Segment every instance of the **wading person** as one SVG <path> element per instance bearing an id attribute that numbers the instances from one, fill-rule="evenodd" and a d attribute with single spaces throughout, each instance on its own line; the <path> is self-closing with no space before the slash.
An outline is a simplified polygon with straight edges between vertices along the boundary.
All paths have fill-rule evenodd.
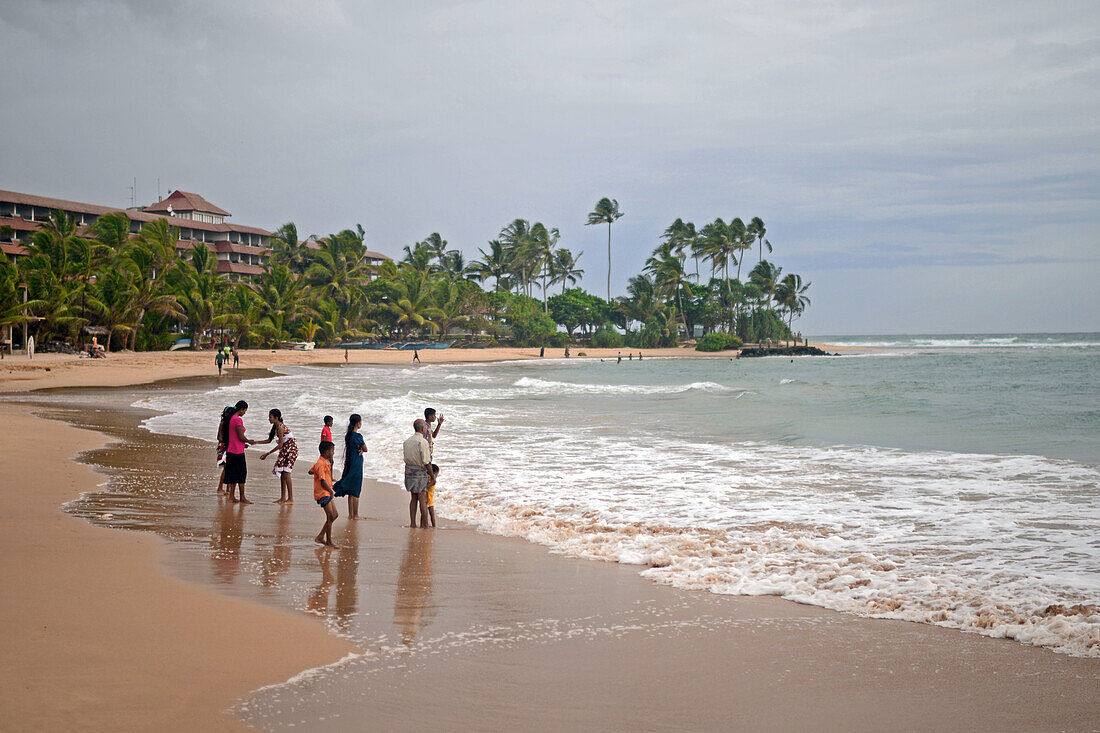
<path id="1" fill-rule="evenodd" d="M 424 416 L 427 423 L 426 438 L 429 444 L 429 458 L 434 461 L 434 442 L 439 433 L 444 420 L 443 414 L 436 417 L 437 411 L 433 408 L 425 408 Z M 438 473 L 438 467 L 433 463 L 433 473 L 428 484 L 426 505 L 432 528 L 437 527 L 434 509 L 435 477 Z"/>
<path id="2" fill-rule="evenodd" d="M 276 447 L 260 456 L 260 460 L 264 460 L 273 453 L 278 452 L 272 473 L 280 480 L 280 499 L 274 503 L 293 503 L 292 482 L 291 474 L 298 455 L 298 449 L 295 438 L 283 421 L 281 411 L 273 408 L 269 413 L 269 421 L 272 425 L 268 439 L 258 443 L 268 443 L 277 438 Z"/>
<path id="3" fill-rule="evenodd" d="M 420 528 L 428 528 L 427 505 L 427 489 L 431 468 L 430 450 L 426 435 L 428 429 L 426 420 L 418 419 L 413 422 L 414 434 L 403 442 L 404 476 L 404 485 L 406 490 L 410 492 L 410 527 L 417 527 L 417 510 L 420 509 Z"/>
<path id="4" fill-rule="evenodd" d="M 347 430 L 344 437 L 344 465 L 341 477 L 334 485 L 334 496 L 348 496 L 349 519 L 360 519 L 358 508 L 361 493 L 363 476 L 363 454 L 367 452 L 364 439 L 359 432 L 362 422 L 360 414 L 352 414 L 349 419 Z"/>
<path id="5" fill-rule="evenodd" d="M 320 457 L 308 472 L 314 477 L 314 496 L 315 500 L 325 513 L 325 523 L 314 541 L 332 549 L 340 549 L 332 540 L 332 525 L 338 515 L 334 500 L 331 474 L 334 448 L 334 444 L 327 441 L 322 441 L 319 446 Z"/>
<path id="6" fill-rule="evenodd" d="M 251 504 L 245 495 L 245 483 L 247 476 L 247 469 L 245 457 L 245 451 L 247 447 L 255 442 L 246 438 L 243 417 L 246 413 L 248 408 L 248 403 L 243 400 L 236 403 L 234 411 L 228 419 L 226 431 L 228 438 L 226 444 L 225 483 L 230 501 Z M 239 490 L 239 499 L 235 497 L 235 488 Z"/>
<path id="7" fill-rule="evenodd" d="M 222 374 L 222 370 L 225 359 L 225 355 L 220 351 L 216 352 L 215 362 L 217 367 L 219 378 Z"/>

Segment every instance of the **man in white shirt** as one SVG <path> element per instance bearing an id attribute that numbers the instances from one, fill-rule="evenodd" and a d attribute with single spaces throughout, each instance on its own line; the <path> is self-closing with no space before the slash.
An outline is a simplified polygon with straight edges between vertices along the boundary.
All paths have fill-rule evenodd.
<path id="1" fill-rule="evenodd" d="M 417 509 L 420 508 L 420 528 L 428 528 L 427 496 L 428 482 L 431 469 L 431 455 L 428 441 L 425 436 L 427 429 L 427 421 L 418 418 L 413 424 L 414 434 L 403 442 L 403 454 L 405 466 L 404 483 L 406 490 L 410 492 L 410 527 L 417 527 Z"/>

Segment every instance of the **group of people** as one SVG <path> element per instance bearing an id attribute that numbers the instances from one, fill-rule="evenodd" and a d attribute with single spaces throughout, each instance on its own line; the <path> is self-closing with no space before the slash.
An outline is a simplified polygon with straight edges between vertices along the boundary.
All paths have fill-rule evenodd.
<path id="1" fill-rule="evenodd" d="M 293 504 L 292 472 L 298 457 L 297 441 L 278 408 L 268 412 L 270 431 L 265 440 L 247 438 L 243 419 L 248 410 L 248 403 L 243 400 L 223 409 L 217 432 L 217 465 L 222 467 L 217 492 L 235 503 L 252 504 L 245 494 L 247 471 L 245 452 L 249 446 L 275 444 L 271 449 L 260 455 L 262 461 L 277 453 L 272 472 L 280 481 L 280 498 L 274 503 Z M 347 496 L 349 520 L 358 520 L 363 477 L 363 455 L 369 451 L 361 434 L 362 418 L 360 414 L 351 414 L 344 438 L 344 458 L 340 479 L 333 481 L 335 446 L 332 433 L 333 417 L 325 414 L 320 434 L 319 456 L 308 472 L 313 478 L 315 502 L 325 511 L 325 523 L 315 540 L 323 546 L 339 549 L 332 539 L 332 524 L 339 517 L 334 498 Z M 404 486 L 410 494 L 410 527 L 435 527 L 434 493 L 439 467 L 433 462 L 434 442 L 445 419 L 432 408 L 426 408 L 423 417 L 413 422 L 414 433 L 402 446 L 405 467 Z"/>
<path id="2" fill-rule="evenodd" d="M 216 351 L 215 361 L 218 371 L 220 377 L 224 366 L 232 359 L 234 369 L 239 367 L 239 353 L 227 344 Z"/>

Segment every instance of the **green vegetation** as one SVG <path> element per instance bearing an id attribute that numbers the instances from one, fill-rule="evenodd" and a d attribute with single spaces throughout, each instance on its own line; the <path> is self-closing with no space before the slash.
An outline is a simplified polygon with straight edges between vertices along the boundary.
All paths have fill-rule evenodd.
<path id="1" fill-rule="evenodd" d="M 698 341 L 696 348 L 697 351 L 708 352 L 714 352 L 738 348 L 742 345 L 742 341 L 738 337 L 719 332 L 713 332 L 708 334 Z"/>
<path id="2" fill-rule="evenodd" d="M 678 218 L 667 228 L 638 275 L 629 280 L 626 296 L 606 300 L 577 287 L 584 274 L 578 255 L 561 246 L 559 229 L 523 219 L 512 220 L 469 262 L 437 232 L 404 248 L 402 260 L 371 267 L 366 261 L 362 226 L 302 241 L 293 222 L 280 227 L 270 239 L 271 256 L 255 279 L 236 281 L 219 270 L 215 254 L 201 244 L 182 257 L 175 252 L 179 233 L 162 220 L 147 223 L 133 236 L 125 213 L 106 214 L 84 232 L 64 212 L 55 212 L 34 234 L 17 266 L 0 255 L 0 325 L 28 322 L 40 342 L 56 339 L 77 343 L 83 326 L 97 327 L 109 348 L 164 349 L 181 336 L 191 336 L 193 349 L 224 339 L 237 346 L 267 346 L 300 339 L 326 345 L 361 339 L 464 339 L 485 344 L 508 343 L 524 346 L 563 346 L 572 341 L 590 342 L 593 346 L 644 348 L 673 346 L 701 330 L 700 350 L 724 349 L 743 342 L 777 342 L 791 338 L 793 322 L 808 306 L 808 283 L 762 258 L 773 250 L 760 219 L 711 222 L 699 228 Z M 616 200 L 604 198 L 587 217 L 587 224 L 607 224 L 609 264 L 612 225 L 623 215 Z M 700 276 L 700 263 L 711 266 L 708 281 Z M 759 259 L 750 267 L 745 261 L 755 248 Z"/>

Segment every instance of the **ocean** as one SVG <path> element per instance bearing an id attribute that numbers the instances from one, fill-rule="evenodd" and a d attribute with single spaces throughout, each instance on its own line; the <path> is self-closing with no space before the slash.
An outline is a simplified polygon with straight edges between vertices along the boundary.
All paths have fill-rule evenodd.
<path id="1" fill-rule="evenodd" d="M 145 421 L 150 431 L 211 439 L 222 406 L 245 398 L 251 435 L 266 434 L 266 410 L 277 406 L 299 439 L 303 465 L 312 460 L 323 414 L 333 414 L 338 437 L 351 411 L 363 415 L 367 475 L 397 484 L 401 475 L 400 444 L 427 405 L 446 416 L 434 457 L 442 469 L 436 511 L 494 534 L 524 538 L 568 555 L 633 565 L 654 582 L 720 594 L 771 595 L 853 614 L 928 623 L 1011 639 L 1075 656 L 1100 657 L 1100 334 L 1075 334 L 819 337 L 815 341 L 864 349 L 839 357 L 627 359 L 548 359 L 488 364 L 284 368 L 279 375 L 203 392 L 144 397 L 136 404 L 164 412 Z M 304 465 L 298 473 L 297 492 L 310 493 Z"/>

